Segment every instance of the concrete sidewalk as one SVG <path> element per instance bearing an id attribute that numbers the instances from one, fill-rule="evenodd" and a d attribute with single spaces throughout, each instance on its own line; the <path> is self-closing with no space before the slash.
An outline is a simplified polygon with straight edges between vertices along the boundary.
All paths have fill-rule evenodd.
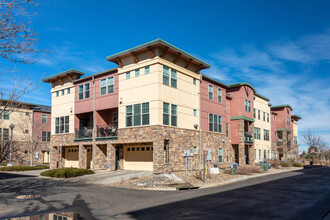
<path id="1" fill-rule="evenodd" d="M 152 175 L 154 173 L 151 171 L 140 171 L 122 170 L 118 170 L 116 171 L 97 171 L 95 174 L 82 176 L 78 177 L 65 179 L 64 181 L 71 182 L 77 182 L 89 184 L 97 184 L 106 185 L 112 183 L 119 182 L 125 180 L 146 176 Z"/>

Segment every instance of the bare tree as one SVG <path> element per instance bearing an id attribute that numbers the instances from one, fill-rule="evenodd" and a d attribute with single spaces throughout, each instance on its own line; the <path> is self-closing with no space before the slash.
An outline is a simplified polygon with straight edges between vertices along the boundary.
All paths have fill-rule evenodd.
<path id="1" fill-rule="evenodd" d="M 307 156 L 311 154 L 310 149 L 317 149 L 317 152 L 315 152 L 319 154 L 316 156 L 322 160 L 330 160 L 330 150 L 329 146 L 323 138 L 323 137 L 315 133 L 309 129 L 304 133 L 303 138 L 304 142 L 309 146 L 309 150 L 307 154 Z"/>

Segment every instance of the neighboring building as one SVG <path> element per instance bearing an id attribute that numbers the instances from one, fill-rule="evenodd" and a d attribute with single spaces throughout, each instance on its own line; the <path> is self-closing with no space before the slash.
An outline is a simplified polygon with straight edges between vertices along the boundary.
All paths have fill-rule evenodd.
<path id="1" fill-rule="evenodd" d="M 254 126 L 254 133 L 255 153 L 254 151 L 255 158 L 255 162 L 263 161 L 265 159 L 271 159 L 271 154 L 272 150 L 271 145 L 271 115 L 270 108 L 269 99 L 263 96 L 258 93 L 255 93 L 254 102 L 254 117 L 255 121 Z"/>
<path id="2" fill-rule="evenodd" d="M 294 159 L 298 158 L 298 120 L 301 119 L 299 116 L 291 116 L 292 108 L 290 105 L 286 104 L 285 105 L 273 106 L 272 105 L 271 110 L 272 120 L 271 118 L 272 126 L 272 144 L 273 158 L 283 160 L 290 159 L 290 158 Z M 297 143 L 295 145 L 294 139 L 294 135 L 296 137 Z"/>
<path id="3" fill-rule="evenodd" d="M 1 106 L 6 110 L 2 110 L 2 114 L 0 117 L 0 125 L 1 149 L 10 149 L 11 134 L 10 125 L 14 124 L 13 133 L 13 151 L 12 162 L 16 165 L 30 165 L 33 159 L 32 164 L 40 164 L 49 162 L 49 155 L 48 144 L 50 141 L 50 130 L 51 126 L 50 117 L 51 107 L 42 105 L 22 102 L 14 102 L 9 105 L 6 100 L 1 100 Z M 5 162 L 9 162 L 9 154 L 2 152 L 1 156 L 2 156 Z"/>
<path id="4" fill-rule="evenodd" d="M 201 74 L 200 70 L 209 68 L 210 65 L 162 40 L 158 39 L 107 57 L 108 61 L 115 63 L 120 67 L 86 77 L 80 78 L 84 73 L 77 70 L 70 70 L 42 79 L 52 85 L 52 120 L 51 167 L 75 167 L 97 169 L 151 170 L 155 173 L 169 172 L 187 169 L 187 164 L 194 169 L 199 169 L 202 165 L 202 151 L 206 150 L 207 158 L 211 164 L 217 163 L 221 166 L 228 166 L 230 162 L 235 162 L 242 164 L 251 164 L 256 161 L 254 155 L 254 96 L 260 101 L 259 108 L 270 114 L 268 102 L 265 98 L 257 94 L 254 88 L 248 83 L 242 83 L 227 85 Z M 259 126 L 263 129 L 270 130 L 270 124 Z M 70 87 L 70 94 L 66 93 Z M 265 144 L 262 149 L 267 149 Z"/>

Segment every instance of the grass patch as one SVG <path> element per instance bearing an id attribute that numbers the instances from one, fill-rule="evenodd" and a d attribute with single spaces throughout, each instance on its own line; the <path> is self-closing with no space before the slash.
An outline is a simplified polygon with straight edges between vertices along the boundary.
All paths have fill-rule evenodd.
<path id="1" fill-rule="evenodd" d="M 35 166 L 18 166 L 6 167 L 8 166 L 4 167 L 0 167 L 0 171 L 23 171 L 36 170 L 47 169 L 50 167 L 47 165 L 39 165 Z"/>
<path id="2" fill-rule="evenodd" d="M 81 176 L 85 175 L 94 174 L 94 171 L 86 169 L 72 168 L 61 168 L 57 169 L 54 169 L 45 171 L 41 173 L 41 176 L 45 176 L 59 178 L 67 178 Z"/>
<path id="3" fill-rule="evenodd" d="M 7 163 L 0 163 L 0 166 L 7 166 Z"/>

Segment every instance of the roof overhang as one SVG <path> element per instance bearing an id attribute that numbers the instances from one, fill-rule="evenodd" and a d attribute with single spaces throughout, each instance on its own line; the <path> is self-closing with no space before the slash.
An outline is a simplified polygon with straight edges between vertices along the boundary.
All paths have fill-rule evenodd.
<path id="1" fill-rule="evenodd" d="M 172 52 L 176 54 L 177 54 L 177 58 L 173 61 L 180 59 L 178 58 L 185 58 L 190 61 L 188 65 L 187 63 L 188 68 L 192 63 L 198 64 L 200 67 L 200 69 L 205 69 L 210 67 L 211 66 L 207 63 L 184 51 L 172 45 L 161 39 L 157 39 L 138 46 L 106 57 L 107 60 L 115 63 L 121 67 L 123 66 L 121 60 L 123 58 L 131 56 L 133 57 L 136 63 L 138 62 L 137 57 L 134 55 L 137 53 L 148 51 L 150 54 L 152 58 L 156 56 L 155 55 L 152 49 L 152 48 L 159 47 L 163 48 L 163 54 L 159 57 L 163 58 L 167 52 Z"/>
<path id="2" fill-rule="evenodd" d="M 292 119 L 297 121 L 303 118 L 297 115 L 291 115 L 291 117 Z"/>
<path id="3" fill-rule="evenodd" d="M 270 100 L 270 99 L 258 93 L 255 93 L 255 97 L 256 96 L 267 101 L 268 103 Z"/>
<path id="4" fill-rule="evenodd" d="M 232 84 L 227 87 L 232 88 L 244 86 L 249 86 L 254 92 L 255 94 L 256 92 L 256 91 L 254 87 L 250 84 L 246 82 L 242 82 L 240 83 Z"/>
<path id="5" fill-rule="evenodd" d="M 67 77 L 73 84 L 73 80 L 72 76 L 74 75 L 78 75 L 78 79 L 79 78 L 86 73 L 83 72 L 78 70 L 73 69 L 69 69 L 69 70 L 47 77 L 41 80 L 44 82 L 50 83 L 54 89 L 55 85 L 54 87 L 54 81 L 56 81 L 60 82 L 61 85 L 63 85 L 62 79 Z"/>
<path id="6" fill-rule="evenodd" d="M 216 80 L 203 74 L 202 75 L 202 79 L 204 79 L 219 86 L 223 87 L 227 89 L 228 87 L 229 86 Z"/>
<path id="7" fill-rule="evenodd" d="M 292 107 L 288 104 L 282 104 L 284 105 L 272 106 L 271 109 L 276 109 L 283 108 L 287 107 L 291 109 L 291 111 L 293 111 Z"/>

